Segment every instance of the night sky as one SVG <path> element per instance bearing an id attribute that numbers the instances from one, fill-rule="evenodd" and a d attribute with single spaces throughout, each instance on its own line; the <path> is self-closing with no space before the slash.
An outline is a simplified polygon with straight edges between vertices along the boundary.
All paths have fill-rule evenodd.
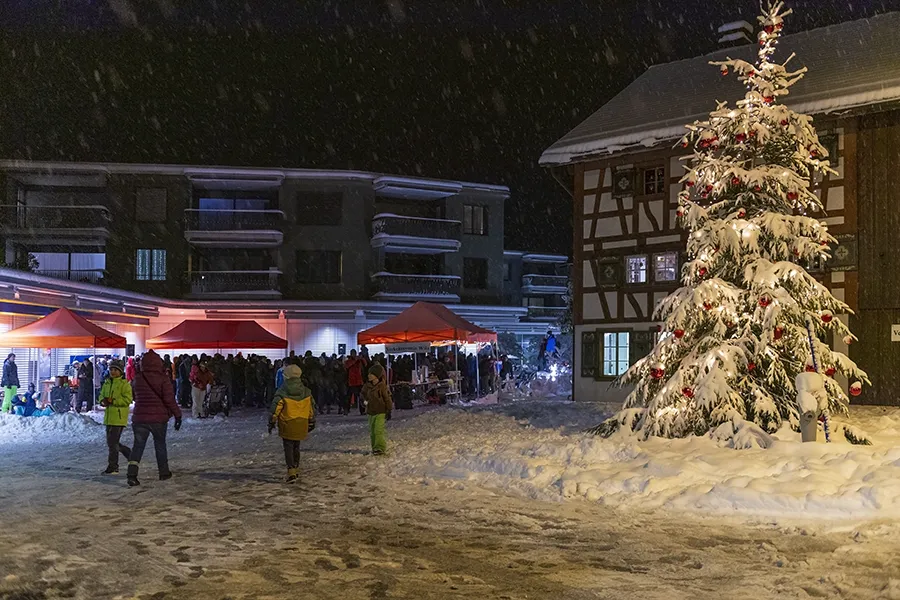
<path id="1" fill-rule="evenodd" d="M 689 57 L 715 49 L 715 27 L 737 18 L 754 19 L 758 0 L 550 0 L 530 2 L 495 0 L 338 1 L 126 0 L 4 0 L 0 13 L 0 157 L 9 158 L 84 160 L 357 169 L 504 184 L 513 190 L 507 206 L 507 248 L 571 253 L 571 200 L 537 163 L 540 153 L 654 63 Z M 899 9 L 900 0 L 794 0 L 787 33 Z"/>

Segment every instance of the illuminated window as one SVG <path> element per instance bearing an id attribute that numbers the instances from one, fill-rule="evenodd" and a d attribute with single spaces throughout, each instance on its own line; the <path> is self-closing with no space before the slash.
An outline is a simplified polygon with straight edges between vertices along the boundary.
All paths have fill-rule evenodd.
<path id="1" fill-rule="evenodd" d="M 644 255 L 626 257 L 626 282 L 630 284 L 647 283 L 647 256 Z"/>
<path id="2" fill-rule="evenodd" d="M 166 281 L 166 249 L 136 249 L 135 272 L 135 279 L 141 281 Z"/>
<path id="3" fill-rule="evenodd" d="M 665 192 L 665 168 L 662 166 L 642 170 L 643 172 L 643 195 L 661 194 Z"/>
<path id="4" fill-rule="evenodd" d="M 603 376 L 614 377 L 622 375 L 629 368 L 630 332 L 608 332 L 603 334 L 603 368 L 602 372 Z"/>
<path id="5" fill-rule="evenodd" d="M 676 252 L 666 252 L 668 253 L 655 254 L 653 258 L 654 265 L 655 281 L 660 282 L 669 282 L 677 280 L 678 257 Z"/>

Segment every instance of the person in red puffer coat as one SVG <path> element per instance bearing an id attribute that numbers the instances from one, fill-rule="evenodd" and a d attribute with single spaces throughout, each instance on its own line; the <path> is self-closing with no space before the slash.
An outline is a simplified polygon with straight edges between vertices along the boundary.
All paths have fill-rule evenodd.
<path id="1" fill-rule="evenodd" d="M 182 412 L 175 400 L 174 390 L 171 379 L 167 376 L 162 359 L 158 354 L 151 350 L 144 354 L 137 365 L 133 386 L 134 409 L 132 415 L 134 442 L 129 458 L 127 480 L 129 486 L 141 485 L 138 479 L 139 464 L 148 439 L 152 434 L 160 480 L 166 480 L 173 477 L 168 465 L 166 441 L 167 426 L 170 418 L 175 417 L 175 430 L 179 431 L 182 421 Z"/>

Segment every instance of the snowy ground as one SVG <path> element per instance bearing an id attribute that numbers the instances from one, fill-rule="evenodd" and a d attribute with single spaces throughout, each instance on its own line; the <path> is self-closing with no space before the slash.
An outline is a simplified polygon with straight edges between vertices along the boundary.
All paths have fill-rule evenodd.
<path id="1" fill-rule="evenodd" d="M 280 441 L 266 435 L 262 413 L 244 412 L 228 420 L 186 422 L 182 432 L 170 432 L 170 454 L 175 480 L 156 482 L 152 453 L 144 460 L 141 488 L 128 489 L 122 479 L 100 477 L 105 456 L 102 427 L 73 415 L 40 424 L 0 416 L 0 600 L 67 598 L 239 599 L 296 598 L 666 598 L 900 598 L 900 411 L 864 409 L 853 417 L 877 442 L 867 449 L 841 444 L 804 445 L 782 438 L 769 450 L 734 451 L 706 439 L 638 442 L 625 436 L 607 440 L 584 437 L 579 431 L 601 419 L 602 408 L 547 401 L 547 392 L 541 401 L 527 400 L 466 410 L 445 408 L 399 413 L 389 425 L 391 454 L 383 459 L 366 455 L 366 425 L 361 417 L 325 417 L 305 445 L 302 483 L 291 488 L 279 482 L 282 471 Z"/>

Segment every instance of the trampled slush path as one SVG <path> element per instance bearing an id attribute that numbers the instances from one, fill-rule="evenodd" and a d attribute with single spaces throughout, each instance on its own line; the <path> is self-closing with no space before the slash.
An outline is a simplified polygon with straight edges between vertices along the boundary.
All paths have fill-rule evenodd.
<path id="1" fill-rule="evenodd" d="M 128 489 L 123 478 L 101 478 L 104 456 L 102 430 L 66 437 L 63 431 L 53 443 L 0 442 L 0 600 L 39 600 L 57 598 L 249 599 L 286 598 L 344 599 L 365 598 L 653 599 L 708 598 L 900 598 L 900 541 L 895 523 L 776 525 L 764 522 L 618 509 L 578 499 L 563 502 L 543 501 L 484 487 L 474 481 L 391 477 L 403 467 L 392 463 L 410 455 L 445 422 L 446 433 L 466 437 L 450 409 L 445 417 L 433 413 L 424 418 L 406 413 L 390 422 L 393 455 L 381 459 L 365 455 L 367 432 L 361 418 L 325 417 L 304 448 L 301 484 L 290 487 L 277 481 L 282 474 L 280 442 L 264 435 L 264 415 L 245 412 L 227 421 L 187 423 L 181 433 L 170 432 L 170 454 L 175 480 L 156 482 L 152 451 L 144 462 L 141 488 Z"/>

